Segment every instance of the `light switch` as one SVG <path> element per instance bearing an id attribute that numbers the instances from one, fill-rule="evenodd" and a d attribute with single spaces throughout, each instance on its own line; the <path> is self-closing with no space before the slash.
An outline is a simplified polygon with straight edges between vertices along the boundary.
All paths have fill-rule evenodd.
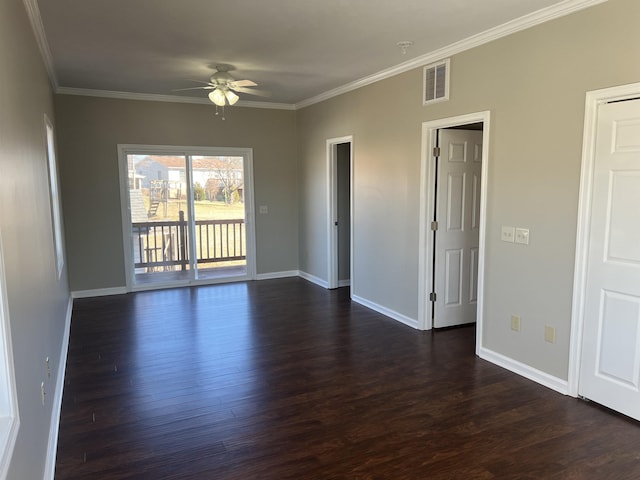
<path id="1" fill-rule="evenodd" d="M 529 229 L 523 228 L 516 228 L 515 231 L 515 243 L 522 244 L 529 244 Z"/>
<path id="2" fill-rule="evenodd" d="M 507 242 L 514 243 L 515 233 L 515 227 L 511 226 L 502 226 L 501 233 L 501 240 Z"/>

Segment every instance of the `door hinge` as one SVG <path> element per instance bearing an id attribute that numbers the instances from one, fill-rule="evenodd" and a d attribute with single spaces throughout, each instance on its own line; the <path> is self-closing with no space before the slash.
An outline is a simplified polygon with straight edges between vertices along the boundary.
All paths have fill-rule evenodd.
<path id="1" fill-rule="evenodd" d="M 436 221 L 432 221 L 431 224 L 431 230 L 433 231 L 437 231 L 438 229 L 438 222 Z"/>
<path id="2" fill-rule="evenodd" d="M 441 155 L 441 151 L 440 147 L 434 147 L 433 152 L 433 156 L 435 157 L 439 157 Z"/>
<path id="3" fill-rule="evenodd" d="M 436 301 L 436 294 L 435 292 L 431 292 L 429 295 L 429 301 L 434 302 Z"/>

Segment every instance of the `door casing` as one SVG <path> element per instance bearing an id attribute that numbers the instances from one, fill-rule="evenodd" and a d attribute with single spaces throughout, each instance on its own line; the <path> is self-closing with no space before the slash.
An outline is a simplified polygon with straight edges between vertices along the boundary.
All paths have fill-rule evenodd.
<path id="1" fill-rule="evenodd" d="M 151 145 L 121 144 L 117 146 L 120 183 L 120 196 L 126 284 L 126 291 L 151 290 L 174 286 L 201 285 L 231 281 L 252 280 L 256 279 L 256 255 L 253 169 L 253 149 L 249 148 Z M 230 280 L 225 278 L 177 282 L 170 284 L 151 284 L 138 287 L 133 280 L 134 276 L 133 259 L 131 244 L 131 217 L 129 205 L 128 171 L 127 154 L 134 154 L 194 156 L 202 155 L 209 156 L 241 156 L 245 158 L 244 167 L 246 236 L 246 246 L 247 254 L 246 275 L 234 277 Z M 195 249 L 191 245 L 190 241 L 190 256 L 195 259 Z M 193 210 L 193 198 L 189 198 L 189 208 Z M 187 168 L 187 181 L 190 185 L 191 179 Z M 191 226 L 190 238 L 194 238 L 194 231 Z"/>
<path id="2" fill-rule="evenodd" d="M 598 108 L 601 104 L 631 99 L 640 97 L 640 83 L 626 85 L 596 90 L 586 93 L 580 188 L 578 210 L 576 246 L 570 340 L 568 383 L 568 394 L 577 398 L 579 391 L 579 380 L 581 363 L 585 300 L 587 280 L 587 258 L 590 240 L 589 236 L 590 228 L 593 174 L 595 169 Z"/>
<path id="3" fill-rule="evenodd" d="M 479 238 L 478 285 L 476 348 L 476 354 L 480 351 L 482 335 L 483 319 L 484 275 L 485 252 L 487 189 L 488 181 L 490 122 L 490 111 L 484 111 L 426 122 L 422 123 L 422 142 L 420 188 L 419 230 L 419 246 L 418 259 L 419 267 L 418 286 L 419 290 L 418 299 L 418 329 L 429 330 L 433 327 L 430 312 L 429 292 L 433 290 L 432 273 L 434 268 L 432 255 L 433 247 L 432 235 L 430 235 L 431 213 L 434 209 L 435 175 L 435 164 L 433 154 L 433 150 L 437 143 L 437 130 L 475 123 L 483 122 L 483 159 L 481 177 L 480 215 Z"/>

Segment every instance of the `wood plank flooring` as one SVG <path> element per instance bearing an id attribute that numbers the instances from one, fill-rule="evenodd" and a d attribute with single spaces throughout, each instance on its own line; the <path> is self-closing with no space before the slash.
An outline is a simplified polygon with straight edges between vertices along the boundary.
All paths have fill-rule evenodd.
<path id="1" fill-rule="evenodd" d="M 328 291 L 298 278 L 286 279 L 156 291 L 75 301 L 60 426 L 56 476 L 58 480 L 93 479 L 257 480 L 314 479 L 640 479 L 640 424 L 598 406 L 561 395 L 475 357 L 473 327 L 421 333 L 349 301 L 348 289 Z"/>

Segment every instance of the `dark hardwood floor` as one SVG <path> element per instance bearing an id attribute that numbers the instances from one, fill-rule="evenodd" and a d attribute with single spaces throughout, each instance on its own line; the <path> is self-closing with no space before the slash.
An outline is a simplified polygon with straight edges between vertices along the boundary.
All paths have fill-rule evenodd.
<path id="1" fill-rule="evenodd" d="M 418 332 L 350 301 L 347 289 L 328 291 L 298 278 L 289 279 L 156 291 L 75 301 L 60 427 L 56 479 L 148 479 L 259 480 L 310 479 L 640 479 L 640 425 L 600 407 L 559 394 L 475 357 L 473 327 L 434 332 Z"/>

